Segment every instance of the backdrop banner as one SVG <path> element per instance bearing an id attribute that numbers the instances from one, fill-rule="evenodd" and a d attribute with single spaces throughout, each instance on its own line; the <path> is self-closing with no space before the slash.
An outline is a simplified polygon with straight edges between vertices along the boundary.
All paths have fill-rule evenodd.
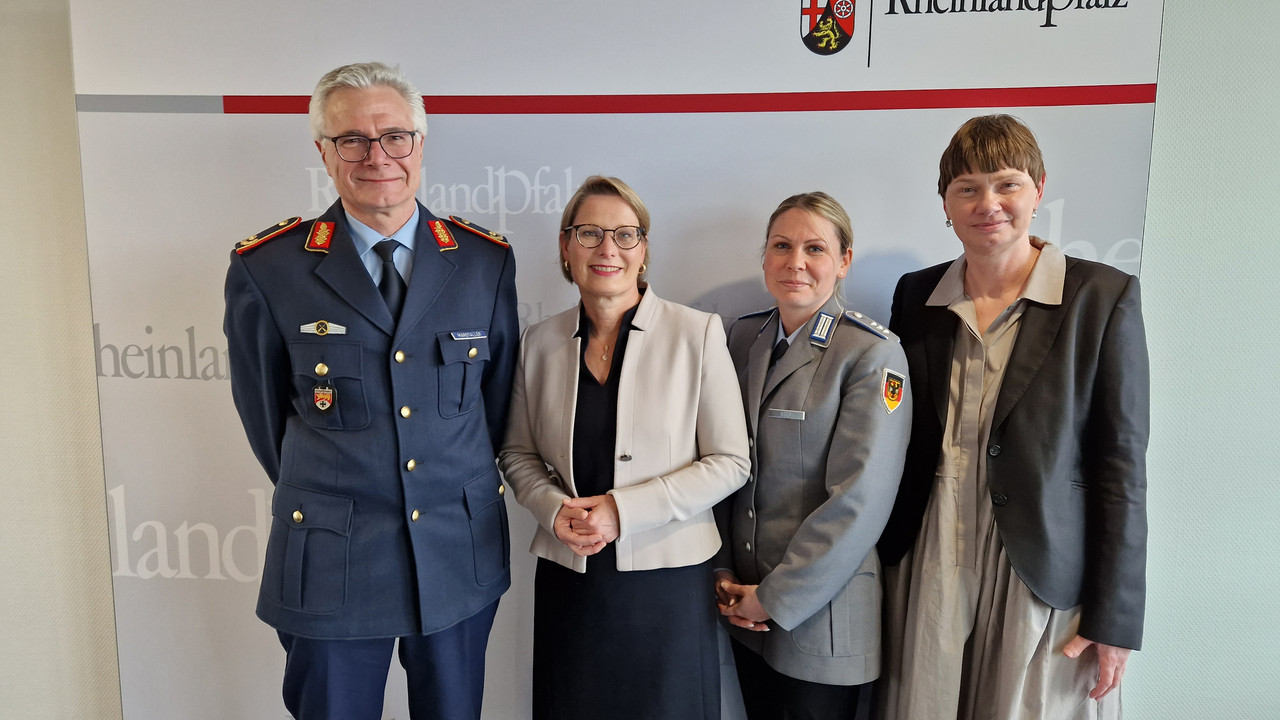
<path id="1" fill-rule="evenodd" d="M 152 3 L 135 0 L 71 0 L 73 44 L 124 712 L 128 720 L 287 718 L 279 693 L 284 655 L 273 631 L 253 616 L 269 524 L 270 484 L 250 452 L 230 398 L 221 288 L 233 243 L 288 216 L 314 217 L 337 198 L 308 130 L 307 97 L 322 73 L 344 63 L 376 59 L 400 65 L 425 93 L 428 119 L 420 200 L 438 215 L 456 214 L 508 236 L 517 255 L 521 321 L 527 326 L 572 305 L 577 296 L 557 267 L 557 226 L 564 203 L 584 178 L 600 172 L 631 183 L 652 211 L 650 280 L 663 297 L 732 318 L 771 305 L 761 280 L 760 256 L 767 217 L 782 198 L 800 191 L 825 190 L 846 206 L 854 222 L 856 259 L 844 290 L 846 305 L 887 323 L 891 291 L 899 275 L 959 254 L 936 191 L 938 157 L 958 125 L 978 113 L 1009 112 L 1029 123 L 1043 147 L 1049 179 L 1033 232 L 1075 255 L 1139 272 L 1151 146 L 1162 1 L 1144 0 L 770 0 L 727 6 L 672 0 L 451 3 L 390 0 L 365 7 L 337 2 Z M 485 718 L 528 717 L 532 635 L 532 519 L 511 500 L 513 585 L 500 606 L 489 649 Z M 402 676 L 396 668 L 388 685 L 385 718 L 407 719 Z"/>

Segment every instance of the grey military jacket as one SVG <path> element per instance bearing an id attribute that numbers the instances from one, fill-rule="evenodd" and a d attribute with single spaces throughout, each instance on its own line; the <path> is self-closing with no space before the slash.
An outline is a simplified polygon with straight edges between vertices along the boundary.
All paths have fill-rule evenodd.
<path id="1" fill-rule="evenodd" d="M 881 587 L 880 564 L 874 547 L 893 507 L 909 437 L 912 409 L 906 359 L 896 338 L 881 325 L 855 312 L 844 312 L 833 298 L 809 321 L 771 371 L 768 367 L 779 321 L 776 309 L 740 318 L 731 329 L 728 343 L 741 387 L 750 436 L 752 470 L 749 482 L 718 509 L 724 543 L 716 567 L 732 569 L 741 583 L 758 584 L 757 597 L 771 616 L 769 633 L 730 628 L 732 636 L 760 654 L 771 667 L 788 676 L 826 684 L 853 685 L 871 681 L 879 676 Z"/>

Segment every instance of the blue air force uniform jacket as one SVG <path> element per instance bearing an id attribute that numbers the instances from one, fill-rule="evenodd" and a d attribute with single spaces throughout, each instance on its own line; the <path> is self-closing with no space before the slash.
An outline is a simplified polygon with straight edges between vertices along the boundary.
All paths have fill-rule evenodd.
<path id="1" fill-rule="evenodd" d="M 505 242 L 463 222 L 438 220 L 420 205 L 413 271 L 397 325 L 356 252 L 340 201 L 313 222 L 287 221 L 260 238 L 250 238 L 233 251 L 227 277 L 225 322 L 233 396 L 252 448 L 275 487 L 270 531 L 257 610 L 260 618 L 280 631 L 313 638 L 375 638 L 435 632 L 466 618 L 496 600 L 509 585 L 509 536 L 502 486 L 494 461 L 505 424 L 518 340 L 514 258 Z"/>

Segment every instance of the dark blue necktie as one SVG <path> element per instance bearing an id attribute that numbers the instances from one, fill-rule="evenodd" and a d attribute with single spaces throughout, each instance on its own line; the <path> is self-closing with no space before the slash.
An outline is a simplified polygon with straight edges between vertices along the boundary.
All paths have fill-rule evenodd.
<path id="1" fill-rule="evenodd" d="M 789 347 L 789 343 L 787 339 L 783 338 L 776 343 L 772 350 L 768 367 L 771 369 L 785 353 Z"/>
<path id="2" fill-rule="evenodd" d="M 395 240 L 387 239 L 375 244 L 374 249 L 381 259 L 382 263 L 382 277 L 379 283 L 378 288 L 394 319 L 398 319 L 405 295 L 406 285 L 393 261 L 394 251 L 402 245 Z"/>

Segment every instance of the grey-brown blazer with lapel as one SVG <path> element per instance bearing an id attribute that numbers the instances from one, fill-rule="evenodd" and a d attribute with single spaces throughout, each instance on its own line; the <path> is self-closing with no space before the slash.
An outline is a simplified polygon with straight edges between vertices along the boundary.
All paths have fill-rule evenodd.
<path id="1" fill-rule="evenodd" d="M 809 322 L 769 374 L 767 367 L 779 324 L 776 311 L 743 317 L 730 329 L 729 346 L 742 391 L 751 439 L 751 476 L 749 482 L 718 509 L 725 541 L 716 567 L 732 568 L 741 582 L 758 585 L 757 596 L 771 616 L 770 633 L 730 629 L 735 638 L 760 653 L 771 667 L 790 677 L 826 684 L 853 685 L 868 682 L 879 676 L 880 640 L 880 563 L 874 547 L 891 510 L 909 436 L 912 407 L 905 358 L 897 340 L 880 325 L 855 314 L 845 315 L 833 299 Z"/>
<path id="2" fill-rule="evenodd" d="M 1038 598 L 1056 609 L 1082 606 L 1079 633 L 1090 640 L 1135 649 L 1141 644 L 1145 602 L 1146 512 L 1145 456 L 1149 425 L 1149 374 L 1138 279 L 1106 265 L 1067 257 L 1062 302 L 1056 306 L 1028 302 L 999 394 L 986 451 L 988 489 L 1000 535 L 1013 569 Z M 890 327 L 901 337 L 918 400 L 907 462 L 894 510 L 878 548 L 886 565 L 897 564 L 915 542 L 935 479 L 946 414 L 957 316 L 946 307 L 925 305 L 950 262 L 902 276 L 894 293 Z"/>

